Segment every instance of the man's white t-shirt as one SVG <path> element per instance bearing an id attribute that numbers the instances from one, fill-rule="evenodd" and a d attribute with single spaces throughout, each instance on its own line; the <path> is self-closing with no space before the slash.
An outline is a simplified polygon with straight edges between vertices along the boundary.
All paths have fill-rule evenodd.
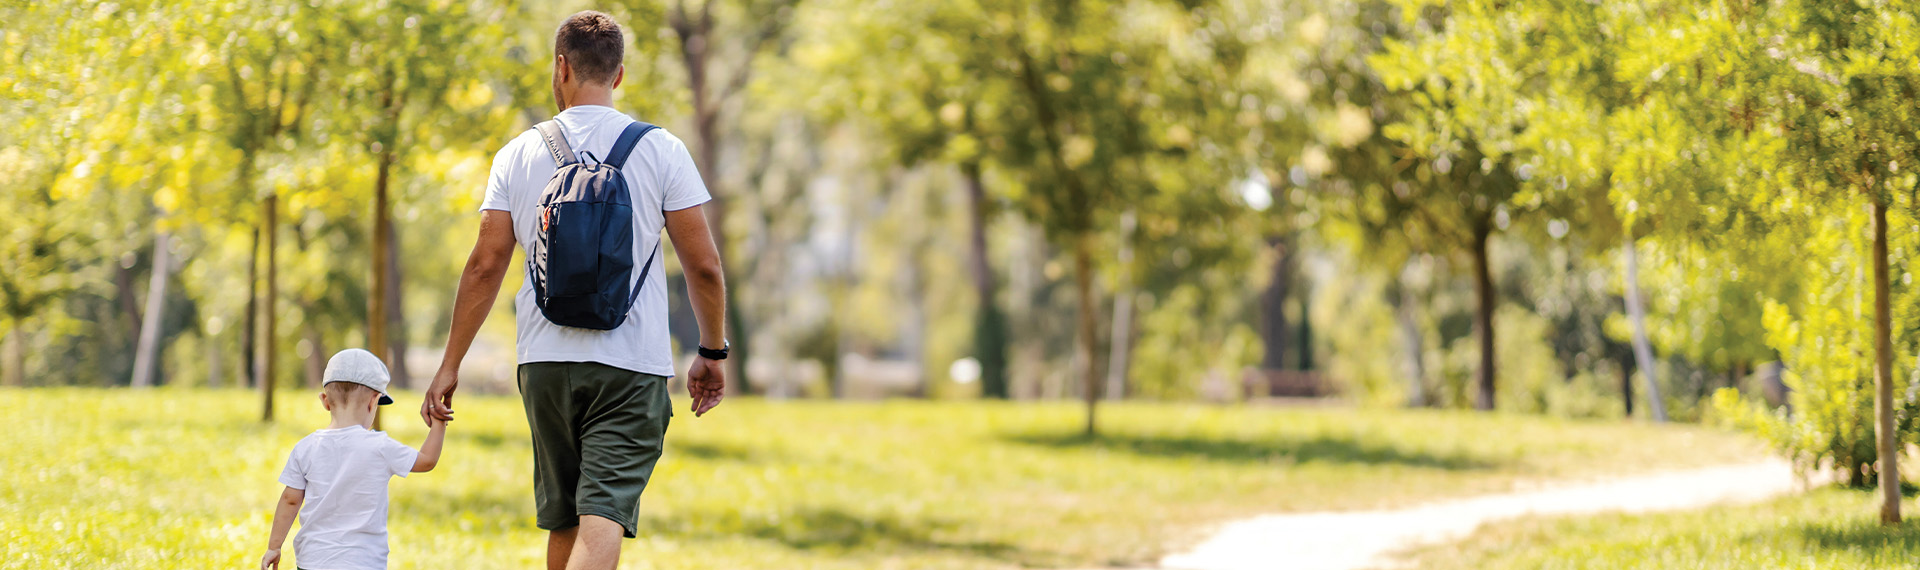
<path id="1" fill-rule="evenodd" d="M 530 277 L 523 284 L 515 298 L 518 362 L 595 362 L 631 371 L 670 377 L 675 374 L 669 330 L 664 260 L 657 256 L 625 322 L 614 330 L 602 331 L 555 325 L 538 310 Z M 628 183 L 635 216 L 634 249 L 635 272 L 660 247 L 665 212 L 691 208 L 709 201 L 710 196 L 684 143 L 665 129 L 657 129 L 642 137 L 621 170 Z M 516 241 L 524 248 L 538 240 L 539 209 L 545 186 L 558 168 L 537 130 L 529 129 L 503 147 L 493 159 L 488 185 L 480 210 L 502 210 L 511 213 Z M 572 150 L 604 159 L 631 118 L 609 107 L 573 106 L 556 116 Z"/>
<path id="2" fill-rule="evenodd" d="M 306 492 L 299 516 L 302 526 L 293 540 L 296 564 L 307 570 L 385 570 L 388 552 L 387 530 L 388 482 L 392 476 L 404 477 L 411 472 L 418 452 L 382 433 L 356 425 L 343 428 L 318 430 L 300 440 L 294 447 L 279 479 L 283 485 Z"/>

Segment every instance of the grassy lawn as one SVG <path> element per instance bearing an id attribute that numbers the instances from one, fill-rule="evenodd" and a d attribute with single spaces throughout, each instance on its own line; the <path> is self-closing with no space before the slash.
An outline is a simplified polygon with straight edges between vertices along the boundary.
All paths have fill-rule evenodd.
<path id="1" fill-rule="evenodd" d="M 1409 412 L 1126 404 L 1103 408 L 1104 438 L 1080 438 L 1081 410 L 1074 404 L 894 402 L 878 403 L 784 402 L 738 399 L 697 420 L 681 406 L 668 435 L 669 448 L 641 505 L 641 539 L 627 542 L 625 568 L 976 568 L 1075 567 L 1140 564 L 1195 540 L 1211 524 L 1234 517 L 1288 510 L 1380 507 L 1456 495 L 1508 490 L 1530 482 L 1719 463 L 1756 457 L 1758 447 L 1740 436 L 1709 430 L 1613 422 L 1585 423 L 1463 412 Z M 326 422 L 312 390 L 285 390 L 274 425 L 257 422 L 258 395 L 240 391 L 43 389 L 0 391 L 0 568 L 240 568 L 256 562 L 267 532 L 280 468 L 294 441 Z M 439 469 L 392 482 L 392 568 L 533 568 L 541 558 L 545 535 L 532 527 L 530 443 L 517 397 L 463 397 Z M 386 426 L 400 440 L 416 446 L 425 435 L 415 413 L 419 395 L 401 393 Z M 1822 495 L 1826 502 L 1852 501 L 1851 495 Z"/>
<path id="2" fill-rule="evenodd" d="M 1515 520 L 1486 527 L 1462 544 L 1432 547 L 1414 554 L 1413 567 L 1428 569 L 1772 569 L 1911 568 L 1920 557 L 1920 525 L 1911 520 L 1900 526 L 1884 528 L 1877 523 L 1877 495 L 1874 491 L 1830 488 L 1758 504 L 1649 515 L 1607 515 L 1585 518 Z"/>

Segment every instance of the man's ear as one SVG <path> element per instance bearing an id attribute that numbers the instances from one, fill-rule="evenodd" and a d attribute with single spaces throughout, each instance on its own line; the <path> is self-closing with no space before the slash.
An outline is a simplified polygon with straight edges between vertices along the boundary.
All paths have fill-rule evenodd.
<path id="1" fill-rule="evenodd" d="M 611 88 L 618 88 L 621 84 L 624 78 L 624 64 L 617 66 L 616 74 L 611 84 Z"/>
<path id="2" fill-rule="evenodd" d="M 571 68 L 566 60 L 564 55 L 556 54 L 555 59 L 555 63 L 554 74 L 559 83 L 567 83 L 571 81 Z"/>

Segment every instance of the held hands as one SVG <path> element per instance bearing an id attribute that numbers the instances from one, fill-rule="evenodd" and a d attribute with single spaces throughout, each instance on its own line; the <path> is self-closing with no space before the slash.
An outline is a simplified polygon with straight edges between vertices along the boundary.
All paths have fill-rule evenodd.
<path id="1" fill-rule="evenodd" d="M 696 357 L 690 367 L 688 373 L 688 388 L 692 401 L 692 410 L 697 418 L 717 406 L 724 396 L 725 386 L 724 367 L 721 363 L 702 357 Z"/>
<path id="2" fill-rule="evenodd" d="M 281 551 L 277 549 L 267 550 L 263 557 L 260 566 L 261 570 L 277 570 L 281 555 Z"/>
<path id="3" fill-rule="evenodd" d="M 424 421 L 430 428 L 434 426 L 436 420 L 443 422 L 452 420 L 454 411 L 451 406 L 452 396 L 458 385 L 457 371 L 442 370 L 437 372 L 433 381 L 425 396 L 421 409 L 421 415 Z"/>

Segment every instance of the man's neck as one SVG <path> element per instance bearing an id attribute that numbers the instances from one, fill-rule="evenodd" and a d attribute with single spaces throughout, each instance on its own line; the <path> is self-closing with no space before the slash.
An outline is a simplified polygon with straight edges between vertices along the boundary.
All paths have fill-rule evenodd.
<path id="1" fill-rule="evenodd" d="M 563 111 L 568 108 L 583 106 L 592 106 L 613 107 L 612 91 L 609 87 L 605 89 L 584 87 L 575 91 Z"/>

